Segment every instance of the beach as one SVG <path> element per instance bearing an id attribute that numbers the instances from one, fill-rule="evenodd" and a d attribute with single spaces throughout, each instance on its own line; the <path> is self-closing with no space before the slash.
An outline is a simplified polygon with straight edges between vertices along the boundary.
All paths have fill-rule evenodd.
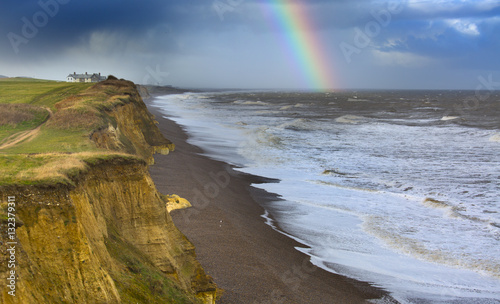
<path id="1" fill-rule="evenodd" d="M 252 184 L 276 181 L 235 171 L 229 164 L 205 157 L 201 149 L 188 143 L 186 132 L 172 120 L 165 118 L 158 108 L 151 106 L 151 100 L 145 100 L 151 113 L 155 116 L 162 134 L 176 145 L 176 150 L 168 155 L 155 155 L 155 165 L 150 167 L 150 173 L 159 191 L 165 194 L 176 194 L 190 201 L 193 207 L 181 210 L 174 210 L 171 214 L 176 225 L 195 246 L 197 257 L 207 273 L 213 277 L 219 288 L 223 290 L 221 299 L 217 303 L 365 303 L 370 299 L 386 297 L 386 292 L 369 284 L 331 273 L 317 267 L 309 262 L 310 257 L 295 249 L 295 247 L 306 247 L 272 228 L 262 216 L 265 212 L 263 205 L 280 197 L 253 187 Z"/>

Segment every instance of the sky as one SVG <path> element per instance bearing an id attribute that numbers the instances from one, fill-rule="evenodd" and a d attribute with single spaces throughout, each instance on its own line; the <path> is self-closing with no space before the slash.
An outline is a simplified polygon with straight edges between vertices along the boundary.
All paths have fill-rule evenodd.
<path id="1" fill-rule="evenodd" d="M 363 89 L 500 89 L 500 0 L 412 0 L 390 1 L 352 0 L 150 0 L 1 0 L 0 5 L 0 75 L 62 80 L 70 73 L 95 73 L 110 74 L 142 84 L 170 85 L 191 88 Z"/>

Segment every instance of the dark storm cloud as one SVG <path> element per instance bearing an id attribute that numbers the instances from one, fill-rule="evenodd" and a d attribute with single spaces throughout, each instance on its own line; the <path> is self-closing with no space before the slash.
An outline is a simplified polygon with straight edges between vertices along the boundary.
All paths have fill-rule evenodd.
<path id="1" fill-rule="evenodd" d="M 50 51 L 57 52 L 61 47 L 71 45 L 76 43 L 90 33 L 99 30 L 115 31 L 127 34 L 124 36 L 133 36 L 142 35 L 144 31 L 161 23 L 177 23 L 183 16 L 179 13 L 181 11 L 178 2 L 121 0 L 97 1 L 79 1 L 75 0 L 69 1 L 46 0 L 36 1 L 18 1 L 8 0 L 2 3 L 1 20 L 1 36 L 6 43 L 2 43 L 2 53 L 8 54 L 9 48 L 12 52 L 12 42 L 8 39 L 7 34 L 12 33 L 28 40 L 28 43 L 19 44 L 19 50 L 23 49 L 31 56 L 35 55 L 41 51 Z M 25 34 L 35 26 L 37 34 L 31 35 Z M 43 18 L 43 14 L 49 17 L 46 22 Z"/>
<path id="2" fill-rule="evenodd" d="M 69 62 L 75 67 L 70 70 L 104 66 L 141 82 L 144 72 L 157 69 L 168 70 L 170 75 L 169 81 L 183 85 L 217 85 L 218 81 L 240 86 L 287 85 L 290 62 L 284 62 L 282 45 L 278 43 L 281 34 L 265 16 L 264 7 L 277 2 L 265 0 L 191 0 L 178 1 L 152 0 L 147 1 L 129 0 L 85 1 L 71 0 L 3 0 L 0 4 L 0 74 L 13 74 L 16 69 L 47 71 L 41 67 L 53 66 L 50 77 L 61 74 Z M 390 84 L 403 71 L 416 75 L 426 75 L 425 69 L 440 68 L 447 75 L 458 69 L 493 71 L 500 69 L 496 55 L 500 49 L 500 2 L 491 0 L 413 0 L 391 1 L 353 0 L 289 0 L 289 4 L 298 2 L 314 24 L 326 52 L 337 58 L 336 68 L 352 86 L 363 86 L 362 78 L 373 74 Z M 366 24 L 377 22 L 377 16 L 382 18 L 392 4 L 398 6 L 397 13 L 391 13 L 387 24 L 380 25 L 380 31 L 369 37 L 370 43 L 352 55 L 352 63 L 346 64 L 340 46 L 343 42 L 355 45 L 356 30 L 365 31 Z M 23 31 L 27 21 L 35 27 L 36 34 L 27 30 L 28 38 Z M 261 75 L 273 75 L 268 81 Z M 416 78 L 408 83 L 418 83 Z M 292 81 L 289 86 L 297 85 Z"/>
<path id="3" fill-rule="evenodd" d="M 26 1 L 4 0 L 0 7 L 0 36 L 3 40 L 1 51 L 4 55 L 8 55 L 7 49 L 11 48 L 11 41 L 5 39 L 10 32 L 23 37 L 22 29 L 26 24 L 25 20 L 34 25 L 38 31 L 34 38 L 29 38 L 29 45 L 19 44 L 30 56 L 37 55 L 32 51 L 51 50 L 56 51 L 62 45 L 67 46 L 78 42 L 78 40 L 92 32 L 105 30 L 125 33 L 132 37 L 143 35 L 145 31 L 160 26 L 167 26 L 178 33 L 190 33 L 204 31 L 220 32 L 231 31 L 236 27 L 245 27 L 258 31 L 269 30 L 268 26 L 264 24 L 262 16 L 254 16 L 262 13 L 256 9 L 252 10 L 252 5 L 262 5 L 269 1 L 235 0 L 213 0 L 170 1 L 152 0 L 148 1 L 126 0 L 90 1 L 64 0 L 30 0 Z M 308 1 L 307 5 L 310 9 L 311 15 L 315 15 L 319 26 L 327 28 L 344 24 L 348 25 L 357 20 L 356 15 L 360 13 L 359 6 L 369 1 Z M 54 3 L 57 8 L 54 16 L 49 16 L 47 24 L 41 27 L 36 26 L 35 16 L 48 10 L 54 11 Z"/>

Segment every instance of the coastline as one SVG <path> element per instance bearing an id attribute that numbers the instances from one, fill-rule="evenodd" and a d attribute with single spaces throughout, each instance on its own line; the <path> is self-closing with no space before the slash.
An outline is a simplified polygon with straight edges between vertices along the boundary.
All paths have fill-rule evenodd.
<path id="1" fill-rule="evenodd" d="M 156 117 L 160 131 L 176 145 L 176 151 L 167 156 L 155 155 L 155 165 L 150 167 L 150 173 L 160 193 L 175 193 L 191 202 L 192 208 L 172 211 L 171 215 L 176 226 L 196 247 L 197 258 L 207 273 L 212 276 L 219 287 L 223 290 L 222 297 L 217 303 L 365 303 L 371 299 L 379 299 L 388 295 L 385 291 L 369 284 L 331 273 L 309 263 L 309 257 L 294 247 L 306 247 L 268 226 L 262 216 L 266 212 L 260 204 L 279 199 L 277 196 L 251 186 L 254 183 L 265 183 L 271 180 L 234 171 L 230 165 L 201 155 L 202 149 L 187 143 L 188 136 L 181 126 L 164 116 L 159 109 L 151 105 L 151 98 L 144 98 L 148 109 Z"/>

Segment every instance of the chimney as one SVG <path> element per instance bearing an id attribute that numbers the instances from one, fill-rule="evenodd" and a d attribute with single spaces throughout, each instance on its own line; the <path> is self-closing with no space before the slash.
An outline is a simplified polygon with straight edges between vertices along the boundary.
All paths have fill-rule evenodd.
<path id="1" fill-rule="evenodd" d="M 74 75 L 76 75 L 76 72 L 74 72 Z"/>
<path id="2" fill-rule="evenodd" d="M 85 72 L 85 75 L 87 75 L 87 72 Z"/>

